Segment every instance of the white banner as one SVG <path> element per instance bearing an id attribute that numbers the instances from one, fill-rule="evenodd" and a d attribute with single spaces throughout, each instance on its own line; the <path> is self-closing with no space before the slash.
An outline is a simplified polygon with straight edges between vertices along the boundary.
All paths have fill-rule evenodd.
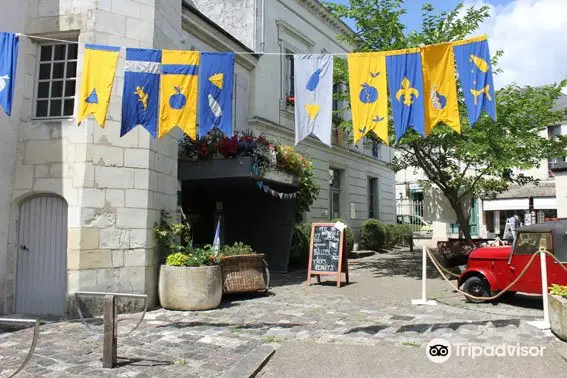
<path id="1" fill-rule="evenodd" d="M 333 57 L 330 55 L 317 55 L 302 54 L 294 56 L 295 92 L 295 145 L 299 144 L 302 140 L 311 135 L 317 138 L 323 143 L 331 147 L 332 123 L 333 69 Z"/>

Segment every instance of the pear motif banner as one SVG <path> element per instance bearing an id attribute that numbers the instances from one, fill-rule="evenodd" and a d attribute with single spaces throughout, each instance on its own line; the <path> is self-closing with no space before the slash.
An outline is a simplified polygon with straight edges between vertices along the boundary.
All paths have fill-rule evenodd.
<path id="1" fill-rule="evenodd" d="M 329 55 L 294 55 L 295 82 L 295 146 L 308 136 L 311 135 L 317 138 L 323 143 L 331 147 L 332 125 L 333 70 L 333 56 Z"/>
<path id="2" fill-rule="evenodd" d="M 389 144 L 388 137 L 388 119 L 386 61 L 386 55 L 382 52 L 376 53 L 356 53 L 348 55 L 348 62 L 351 108 L 354 138 L 355 144 L 369 132 L 374 132 L 385 144 Z"/>
<path id="3" fill-rule="evenodd" d="M 463 44 L 459 42 L 454 43 L 454 53 L 460 80 L 464 95 L 469 119 L 471 126 L 474 126 L 484 109 L 496 122 L 496 109 L 492 67 L 488 44 L 486 37 L 475 38 L 472 42 Z"/>

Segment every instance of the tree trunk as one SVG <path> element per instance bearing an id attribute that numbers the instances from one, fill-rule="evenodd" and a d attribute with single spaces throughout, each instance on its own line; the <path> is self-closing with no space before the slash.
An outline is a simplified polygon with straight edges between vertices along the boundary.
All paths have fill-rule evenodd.
<path id="1" fill-rule="evenodd" d="M 458 221 L 460 230 L 464 237 L 464 239 L 468 242 L 472 241 L 469 222 L 469 215 L 464 209 L 463 205 L 465 205 L 465 201 L 455 201 L 449 200 L 450 203 L 457 216 Z"/>

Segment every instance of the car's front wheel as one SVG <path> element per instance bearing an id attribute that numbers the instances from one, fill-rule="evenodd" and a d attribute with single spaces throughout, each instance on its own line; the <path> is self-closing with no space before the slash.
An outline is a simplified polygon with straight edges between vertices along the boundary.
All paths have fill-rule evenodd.
<path id="1" fill-rule="evenodd" d="M 464 282 L 463 287 L 463 291 L 473 296 L 478 297 L 490 297 L 491 295 L 490 286 L 486 279 L 478 276 L 471 276 Z M 482 299 L 477 299 L 466 296 L 467 300 L 474 303 L 481 303 L 487 301 Z"/>

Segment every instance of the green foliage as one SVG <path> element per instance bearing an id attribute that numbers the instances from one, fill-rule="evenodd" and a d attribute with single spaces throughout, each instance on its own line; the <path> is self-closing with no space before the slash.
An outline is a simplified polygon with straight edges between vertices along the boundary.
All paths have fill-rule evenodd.
<path id="1" fill-rule="evenodd" d="M 307 266 L 309 258 L 309 254 L 311 231 L 311 224 L 307 223 L 301 224 L 296 224 L 293 229 L 293 234 L 291 248 L 290 258 L 289 262 L 289 266 L 295 268 L 302 268 Z"/>
<path id="2" fill-rule="evenodd" d="M 246 255 L 253 254 L 257 253 L 252 249 L 252 247 L 241 242 L 236 242 L 232 245 L 226 245 L 222 247 L 221 251 L 221 255 L 223 256 L 227 256 Z"/>
<path id="3" fill-rule="evenodd" d="M 384 225 L 385 229 L 385 240 L 384 247 L 391 248 L 400 245 L 409 245 L 412 241 L 412 231 L 410 225 L 392 224 L 387 224 L 389 225 Z"/>
<path id="4" fill-rule="evenodd" d="M 355 236 L 353 231 L 350 227 L 346 221 L 340 218 L 336 218 L 331 221 L 331 223 L 335 223 L 339 221 L 343 223 L 348 226 L 345 230 L 346 242 L 346 246 L 347 250 L 346 253 L 349 253 L 353 251 L 354 246 Z"/>
<path id="5" fill-rule="evenodd" d="M 171 254 L 167 256 L 166 263 L 166 265 L 171 266 L 187 266 L 188 259 L 188 255 L 180 252 L 176 252 Z"/>
<path id="6" fill-rule="evenodd" d="M 362 248 L 369 250 L 377 251 L 381 250 L 384 246 L 386 238 L 386 227 L 376 219 L 368 219 L 363 223 L 360 234 L 360 239 Z"/>
<path id="7" fill-rule="evenodd" d="M 319 194 L 320 188 L 316 183 L 316 179 L 312 162 L 307 159 L 297 152 L 290 146 L 276 146 L 275 150 L 277 161 L 277 167 L 282 170 L 295 175 L 299 191 L 296 204 L 296 222 L 301 222 L 303 219 L 303 214 L 309 211 L 310 207 L 317 198 Z"/>
<path id="8" fill-rule="evenodd" d="M 386 224 L 388 225 L 384 225 L 385 231 L 385 237 L 384 246 L 388 248 L 394 247 L 400 243 L 400 238 L 398 230 L 397 225 L 393 224 Z"/>
<path id="9" fill-rule="evenodd" d="M 556 284 L 551 284 L 553 285 L 549 288 L 549 292 L 551 295 L 555 295 L 567 298 L 567 286 L 564 286 Z"/>
<path id="10" fill-rule="evenodd" d="M 161 262 L 171 266 L 189 266 L 194 267 L 218 264 L 220 261 L 218 256 L 216 256 L 211 246 L 207 245 L 202 248 L 194 248 L 192 242 L 191 231 L 191 227 L 184 213 L 181 214 L 182 222 L 173 222 L 169 212 L 162 210 L 159 224 L 154 225 L 153 232 L 161 258 Z"/>
<path id="11" fill-rule="evenodd" d="M 397 144 L 391 131 L 389 144 L 401 153 L 392 162 L 395 171 L 411 168 L 423 171 L 429 183 L 434 184 L 441 190 L 455 212 L 465 238 L 470 240 L 469 218 L 472 198 L 489 198 L 508 189 L 511 184 L 539 183 L 537 179 L 518 172 L 537 167 L 548 158 L 564 156 L 567 145 L 567 135 L 548 141 L 546 129 L 549 125 L 556 124 L 566 115 L 564 111 L 553 111 L 553 105 L 567 81 L 556 84 L 552 84 L 536 88 L 521 88 L 513 83 L 496 92 L 497 122 L 484 113 L 472 129 L 470 125 L 462 92 L 459 87 L 459 104 L 461 124 L 461 134 L 456 133 L 441 123 L 424 139 L 411 129 Z M 324 3 L 337 17 L 353 19 L 356 27 L 355 33 L 344 33 L 340 38 L 355 47 L 355 51 L 378 51 L 408 48 L 463 39 L 475 34 L 482 22 L 490 17 L 489 8 L 485 6 L 465 8 L 461 3 L 449 12 L 438 12 L 428 3 L 422 7 L 422 29 L 405 32 L 401 18 L 406 12 L 404 0 L 352 0 L 346 5 Z M 503 55 L 503 51 L 496 51 L 492 59 L 494 73 L 499 74 L 498 59 Z M 334 80 L 348 83 L 347 70 L 339 69 Z M 390 113 L 390 131 L 394 125 Z"/>

